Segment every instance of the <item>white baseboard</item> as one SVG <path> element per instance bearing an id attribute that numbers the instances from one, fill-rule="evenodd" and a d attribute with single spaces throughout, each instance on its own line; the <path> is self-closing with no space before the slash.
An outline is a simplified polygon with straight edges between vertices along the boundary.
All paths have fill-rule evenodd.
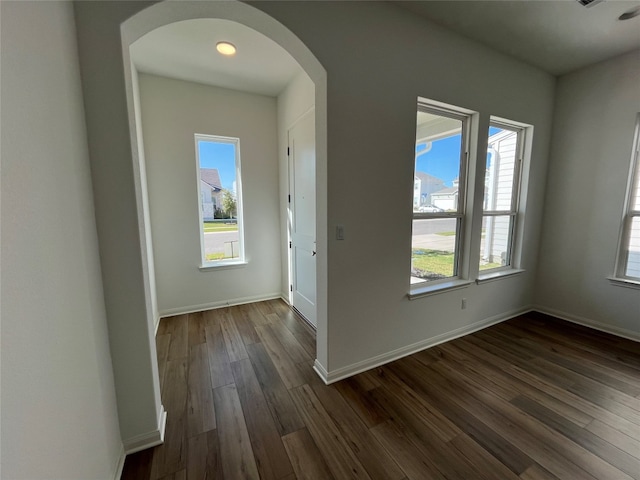
<path id="1" fill-rule="evenodd" d="M 127 455 L 143 450 L 154 447 L 163 443 L 164 440 L 167 416 L 166 411 L 163 406 L 158 421 L 158 427 L 157 429 L 147 433 L 139 435 L 123 441 L 124 445 L 124 450 Z"/>
<path id="2" fill-rule="evenodd" d="M 445 342 L 450 341 L 515 317 L 533 310 L 528 306 L 491 317 L 475 323 L 406 346 L 329 372 L 316 360 L 313 368 L 326 384 L 330 384 L 399 359 Z"/>
<path id="3" fill-rule="evenodd" d="M 329 383 L 328 381 L 329 375 L 325 368 L 321 365 L 317 359 L 314 362 L 313 369 L 324 382 L 324 383 L 328 385 Z"/>
<path id="4" fill-rule="evenodd" d="M 122 475 L 126 457 L 125 451 L 123 445 L 121 445 L 118 459 L 116 465 L 114 480 L 120 480 Z"/>
<path id="5" fill-rule="evenodd" d="M 610 325 L 599 322 L 583 317 L 571 314 L 558 310 L 540 305 L 535 305 L 532 310 L 552 316 L 567 321 L 617 336 L 628 339 L 633 341 L 640 342 L 640 333 Z"/>
<path id="6" fill-rule="evenodd" d="M 185 314 L 232 306 L 281 298 L 281 292 L 247 297 L 243 297 L 232 299 L 196 305 L 180 307 L 176 308 L 163 310 L 159 312 L 159 316 L 162 317 Z"/>
<path id="7" fill-rule="evenodd" d="M 157 336 L 157 332 L 160 324 L 161 317 L 158 313 L 155 318 L 155 325 L 154 336 Z"/>

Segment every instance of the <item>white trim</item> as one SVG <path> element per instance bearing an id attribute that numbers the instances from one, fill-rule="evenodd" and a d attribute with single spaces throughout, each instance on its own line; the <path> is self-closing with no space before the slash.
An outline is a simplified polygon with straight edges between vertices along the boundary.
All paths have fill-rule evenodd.
<path id="1" fill-rule="evenodd" d="M 535 305 L 532 310 L 552 316 L 560 319 L 607 333 L 633 341 L 640 342 L 640 332 L 636 332 L 622 328 L 617 327 L 606 324 L 590 319 L 539 305 Z"/>
<path id="2" fill-rule="evenodd" d="M 160 324 L 161 318 L 160 314 L 158 314 L 155 319 L 154 322 L 155 322 L 154 329 L 154 337 L 158 336 L 157 335 L 158 329 Z"/>
<path id="3" fill-rule="evenodd" d="M 453 279 L 438 283 L 429 282 L 431 283 L 424 285 L 425 282 L 417 283 L 410 286 L 410 291 L 407 295 L 409 300 L 414 300 L 426 296 L 448 292 L 454 290 L 465 288 L 471 285 L 472 281 L 464 279 Z"/>
<path id="4" fill-rule="evenodd" d="M 317 359 L 315 359 L 313 367 L 313 369 L 323 381 L 327 386 L 330 383 L 328 379 L 329 375 L 326 369 L 320 363 Z"/>
<path id="5" fill-rule="evenodd" d="M 287 305 L 287 306 L 291 307 L 291 304 L 289 298 L 288 300 L 288 295 L 281 293 L 280 293 L 278 298 L 284 301 Z"/>
<path id="6" fill-rule="evenodd" d="M 524 273 L 526 271 L 523 269 L 514 268 L 510 267 L 499 269 L 494 271 L 488 270 L 484 273 L 480 273 L 476 281 L 477 284 L 481 284 L 510 277 Z"/>
<path id="7" fill-rule="evenodd" d="M 637 169 L 640 169 L 640 111 L 636 117 L 629 171 L 625 196 L 623 212 L 620 224 L 619 237 L 616 255 L 616 263 L 614 266 L 614 275 L 616 279 L 629 278 L 626 274 L 627 268 L 629 244 L 630 244 L 631 224 L 633 219 L 632 198 L 634 191 Z"/>
<path id="8" fill-rule="evenodd" d="M 630 278 L 607 277 L 610 282 L 614 285 L 628 288 L 632 288 L 639 289 L 640 287 L 640 280 L 637 280 Z"/>
<path id="9" fill-rule="evenodd" d="M 442 343 L 450 341 L 526 313 L 533 310 L 529 305 L 512 311 L 490 317 L 489 318 L 415 343 L 353 364 L 330 372 L 327 372 L 317 360 L 314 364 L 314 369 L 327 385 L 363 372 L 383 365 Z"/>
<path id="10" fill-rule="evenodd" d="M 247 297 L 243 297 L 196 305 L 186 306 L 164 310 L 159 312 L 160 317 L 164 317 L 183 314 L 193 313 L 208 310 L 238 305 L 282 298 L 281 292 L 267 294 Z"/>
<path id="11" fill-rule="evenodd" d="M 135 187 L 140 190 L 142 181 L 140 177 L 141 160 L 137 154 L 139 145 L 137 141 L 139 125 L 135 120 L 135 109 L 132 101 L 133 93 L 132 65 L 129 50 L 132 44 L 147 33 L 159 27 L 180 21 L 198 18 L 220 18 L 236 22 L 258 31 L 280 45 L 296 60 L 311 79 L 315 86 L 316 132 L 316 229 L 317 241 L 316 250 L 318 254 L 316 280 L 317 290 L 318 344 L 322 347 L 318 351 L 318 355 L 325 360 L 327 355 L 328 279 L 327 253 L 328 249 L 327 218 L 327 72 L 313 53 L 298 36 L 273 17 L 257 8 L 239 1 L 217 2 L 188 2 L 167 1 L 157 3 L 142 10 L 120 24 L 124 65 L 125 86 L 127 93 L 127 101 Z M 145 296 L 148 300 L 152 296 L 148 280 L 149 274 L 149 265 L 143 264 L 143 273 L 145 277 Z M 150 231 L 150 226 L 139 212 L 138 217 L 140 236 Z M 142 198 L 137 193 L 136 204 L 140 213 L 143 209 Z M 150 314 L 147 322 L 151 323 Z M 153 337 L 148 341 L 153 344 Z"/>
<path id="12" fill-rule="evenodd" d="M 125 452 L 124 447 L 125 446 L 121 445 L 120 450 L 120 452 L 117 460 L 115 472 L 113 479 L 116 480 L 120 480 L 123 472 L 126 456 Z"/>
<path id="13" fill-rule="evenodd" d="M 167 416 L 167 411 L 161 406 L 161 413 L 158 422 L 158 428 L 150 432 L 144 434 L 138 435 L 124 441 L 124 450 L 126 455 L 132 454 L 145 449 L 154 447 L 163 443 L 164 440 Z"/>
<path id="14" fill-rule="evenodd" d="M 199 218 L 200 248 L 201 253 L 200 270 L 216 266 L 242 265 L 246 263 L 245 259 L 244 240 L 243 204 L 240 141 L 240 137 L 231 137 L 212 134 L 194 133 L 194 140 L 197 182 L 197 206 Z M 236 215 L 238 237 L 239 253 L 238 258 L 207 261 L 206 256 L 204 236 L 204 224 L 202 204 L 201 172 L 202 166 L 200 156 L 199 142 L 205 142 L 234 145 L 235 187 Z M 220 187 L 222 192 L 232 190 L 226 189 L 221 183 Z"/>
<path id="15" fill-rule="evenodd" d="M 230 261 L 226 262 L 225 260 L 220 260 L 219 263 L 208 262 L 199 266 L 199 270 L 204 272 L 207 271 L 211 271 L 228 269 L 239 268 L 248 265 L 248 261 L 243 260 L 239 261 Z"/>

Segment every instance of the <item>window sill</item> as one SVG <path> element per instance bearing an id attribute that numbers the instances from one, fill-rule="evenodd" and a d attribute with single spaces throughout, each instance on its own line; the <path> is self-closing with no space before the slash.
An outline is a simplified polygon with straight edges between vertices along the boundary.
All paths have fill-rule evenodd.
<path id="1" fill-rule="evenodd" d="M 608 279 L 613 285 L 623 287 L 636 289 L 640 289 L 640 280 L 638 280 L 627 278 L 612 277 L 608 277 Z"/>
<path id="2" fill-rule="evenodd" d="M 248 261 L 231 261 L 229 262 L 211 263 L 198 266 L 200 271 L 220 270 L 227 269 L 240 268 L 248 265 Z"/>
<path id="3" fill-rule="evenodd" d="M 412 287 L 408 295 L 409 300 L 413 300 L 419 298 L 432 295 L 468 287 L 472 282 L 468 280 L 457 279 L 433 285 Z"/>
<path id="4" fill-rule="evenodd" d="M 502 270 L 480 274 L 476 280 L 476 283 L 479 284 L 490 282 L 502 279 L 523 273 L 526 270 L 522 269 L 509 268 L 511 269 Z"/>

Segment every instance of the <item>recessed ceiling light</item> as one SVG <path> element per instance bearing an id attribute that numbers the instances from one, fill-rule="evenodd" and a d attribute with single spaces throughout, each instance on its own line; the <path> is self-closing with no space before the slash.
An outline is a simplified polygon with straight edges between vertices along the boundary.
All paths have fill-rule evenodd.
<path id="1" fill-rule="evenodd" d="M 640 15 L 640 8 L 635 8 L 620 15 L 618 19 L 621 20 L 627 20 L 635 17 L 639 15 Z"/>
<path id="2" fill-rule="evenodd" d="M 216 47 L 217 51 L 223 55 L 230 56 L 234 55 L 236 52 L 236 47 L 231 43 L 223 41 L 216 43 Z"/>

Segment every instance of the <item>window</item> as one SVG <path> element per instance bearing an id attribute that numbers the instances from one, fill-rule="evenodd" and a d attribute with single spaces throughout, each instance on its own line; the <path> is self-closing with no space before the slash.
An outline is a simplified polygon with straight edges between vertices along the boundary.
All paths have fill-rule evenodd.
<path id="1" fill-rule="evenodd" d="M 199 218 L 201 245 L 201 266 L 214 266 L 244 262 L 242 218 L 242 205 L 239 140 L 235 138 L 195 134 L 199 207 Z"/>
<path id="2" fill-rule="evenodd" d="M 479 266 L 480 272 L 510 268 L 514 267 L 513 256 L 520 192 L 520 176 L 524 147 L 524 129 L 508 123 L 492 120 L 490 124 L 484 186 L 483 212 Z"/>
<path id="3" fill-rule="evenodd" d="M 640 142 L 640 114 L 638 114 L 633 145 L 629 178 L 621 236 L 616 273 L 617 278 L 640 281 L 640 162 L 639 158 Z"/>
<path id="4" fill-rule="evenodd" d="M 416 134 L 414 181 L 411 268 L 411 281 L 412 287 L 442 283 L 457 278 L 461 277 L 463 234 L 465 230 L 466 188 L 469 113 L 422 100 L 418 104 Z"/>

